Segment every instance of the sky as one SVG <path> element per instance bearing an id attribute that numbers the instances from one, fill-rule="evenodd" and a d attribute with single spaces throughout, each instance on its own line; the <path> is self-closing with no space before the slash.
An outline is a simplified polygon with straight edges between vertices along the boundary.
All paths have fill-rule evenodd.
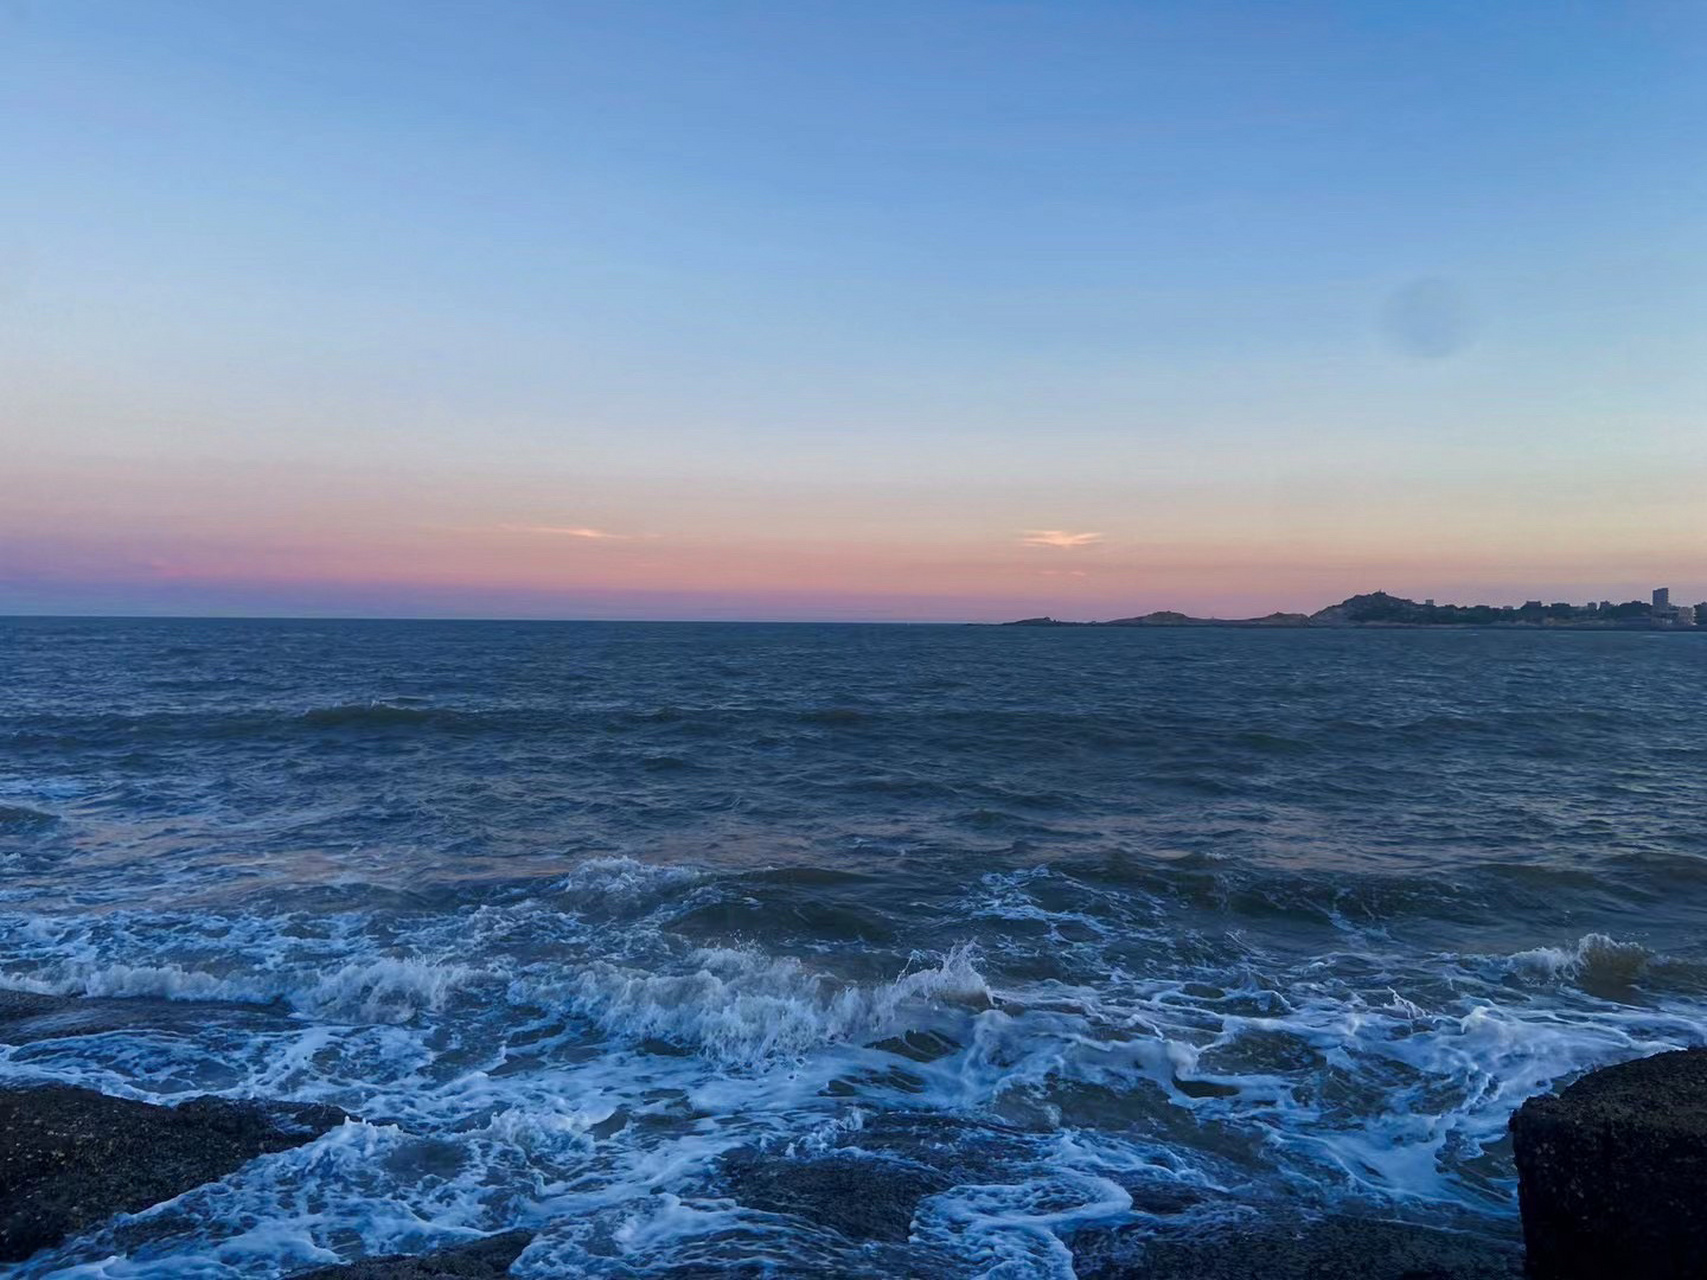
<path id="1" fill-rule="evenodd" d="M 0 0 L 0 613 L 946 620 L 1115 617 L 1165 608 L 1225 617 L 1310 608 L 1373 589 L 1452 602 L 1707 597 L 1707 6 L 1681 0 L 1430 3 L 722 3 L 411 0 Z"/>

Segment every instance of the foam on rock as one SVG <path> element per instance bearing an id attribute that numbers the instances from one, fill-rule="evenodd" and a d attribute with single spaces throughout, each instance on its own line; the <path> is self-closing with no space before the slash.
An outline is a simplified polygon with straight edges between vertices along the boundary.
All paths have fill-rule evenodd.
<path id="1" fill-rule="evenodd" d="M 57 1084 L 0 1090 L 0 1263 L 21 1261 L 116 1214 L 136 1212 L 228 1174 L 258 1156 L 293 1148 L 344 1122 L 346 1114 L 330 1106 L 248 1102 L 202 1096 L 170 1107 L 110 1096 L 85 1088 Z"/>

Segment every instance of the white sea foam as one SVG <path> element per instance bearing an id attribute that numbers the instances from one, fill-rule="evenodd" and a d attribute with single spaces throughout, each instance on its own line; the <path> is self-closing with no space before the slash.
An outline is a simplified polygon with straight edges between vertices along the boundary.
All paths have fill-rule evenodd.
<path id="1" fill-rule="evenodd" d="M 989 995 L 970 948 L 959 947 L 934 964 L 923 964 L 882 985 L 844 983 L 790 958 L 774 958 L 754 949 L 706 948 L 691 954 L 692 971 L 664 974 L 598 961 L 557 987 L 535 988 L 534 997 L 561 1001 L 613 1033 L 636 1039 L 652 1038 L 687 1046 L 730 1067 L 751 1067 L 779 1057 L 797 1057 L 819 1046 L 870 1038 L 890 1030 L 909 1003 L 945 999 L 971 1000 Z"/>
<path id="2" fill-rule="evenodd" d="M 407 1022 L 423 1011 L 440 1011 L 454 994 L 491 976 L 489 972 L 462 964 L 425 962 L 408 959 L 383 958 L 349 963 L 303 990 L 286 996 L 298 1010 L 334 1020 L 362 1022 Z"/>
<path id="3" fill-rule="evenodd" d="M 1637 979 L 1653 957 L 1649 951 L 1639 944 L 1621 941 L 1600 933 L 1589 933 L 1569 948 L 1553 947 L 1538 948 L 1519 952 L 1509 957 L 1508 964 L 1513 973 L 1534 980 L 1552 981 L 1562 979 L 1611 984 L 1627 984 Z"/>
<path id="4" fill-rule="evenodd" d="M 144 965 L 71 962 L 36 973 L 0 973 L 0 989 L 55 995 L 117 999 L 150 998 L 172 1001 L 262 1004 L 282 1002 L 296 1010 L 333 1021 L 357 1023 L 396 1023 L 409 1021 L 423 1011 L 439 1011 L 454 993 L 491 975 L 469 966 L 393 958 L 377 958 L 346 963 L 328 974 L 219 974 L 174 964 Z"/>
<path id="5" fill-rule="evenodd" d="M 696 869 L 685 866 L 643 862 L 627 856 L 607 856 L 587 859 L 555 883 L 553 889 L 571 909 L 604 909 L 641 907 L 700 881 L 703 875 Z"/>
<path id="6" fill-rule="evenodd" d="M 918 1236 L 968 1262 L 971 1274 L 991 1280 L 1074 1280 L 1073 1256 L 1061 1236 L 1076 1226 L 1118 1216 L 1131 1207 L 1131 1195 L 1113 1180 L 1094 1175 L 1056 1173 L 1017 1183 L 963 1185 L 923 1201 L 917 1214 Z"/>
<path id="7" fill-rule="evenodd" d="M 421 1249 L 528 1220 L 548 1225 L 517 1274 L 620 1275 L 738 1247 L 754 1257 L 811 1258 L 842 1274 L 896 1274 L 926 1258 L 957 1260 L 942 1275 L 1069 1276 L 1069 1231 L 1130 1212 L 1125 1186 L 1176 1181 L 1211 1197 L 1253 1175 L 1177 1139 L 1176 1111 L 1250 1138 L 1281 1181 L 1506 1212 L 1511 1188 L 1473 1166 L 1522 1099 L 1584 1068 L 1707 1039 L 1707 1016 L 1694 1004 L 1615 1005 L 1566 986 L 1539 999 L 1511 990 L 1512 978 L 1558 988 L 1627 953 L 1601 937 L 1467 968 L 1463 957 L 1364 953 L 1262 972 L 1252 948 L 1227 946 L 1219 968 L 1147 978 L 1103 958 L 1101 935 L 1080 944 L 1099 969 L 1087 983 L 992 978 L 992 959 L 968 945 L 917 957 L 886 981 L 852 981 L 827 958 L 779 956 L 756 945 L 693 948 L 663 927 L 681 890 L 704 891 L 699 875 L 617 858 L 583 866 L 545 896 L 418 919 L 118 916 L 1 921 L 12 947 L 0 986 L 69 995 L 272 1004 L 297 1012 L 256 1035 L 218 1025 L 44 1042 L 0 1053 L 0 1079 L 71 1079 L 144 1098 L 202 1091 L 332 1101 L 371 1121 L 260 1162 L 175 1206 L 190 1234 L 149 1261 L 120 1225 L 20 1273 L 34 1278 L 68 1265 L 113 1280 L 269 1275 L 350 1253 Z M 1003 1117 L 1016 1152 L 993 1178 L 976 1178 L 920 1202 L 912 1253 L 860 1252 L 840 1237 L 718 1198 L 716 1162 L 731 1147 L 760 1145 L 780 1160 L 880 1144 L 884 1112 L 893 1107 L 946 1118 Z M 923 1062 L 873 1047 L 910 1031 L 937 1036 Z M 1023 895 L 1038 878 L 1013 882 L 1005 913 L 1051 915 Z M 1124 1120 L 1103 1129 L 1074 1108 L 1112 1107 Z M 1323 1097 L 1328 1070 L 1349 1099 Z"/>
<path id="8" fill-rule="evenodd" d="M 265 1004 L 278 997 L 273 985 L 257 977 L 243 978 L 226 977 L 173 964 L 139 965 L 120 963 L 101 965 L 85 962 L 71 962 L 36 973 L 0 972 L 0 988 L 46 995 L 110 998 L 154 998 L 168 1000 Z"/>

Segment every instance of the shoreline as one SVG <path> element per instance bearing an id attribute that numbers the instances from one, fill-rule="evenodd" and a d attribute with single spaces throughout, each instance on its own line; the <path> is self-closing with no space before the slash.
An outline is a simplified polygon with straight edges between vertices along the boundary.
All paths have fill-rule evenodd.
<path id="1" fill-rule="evenodd" d="M 1707 1219 L 1693 1209 L 1702 1190 L 1698 1157 L 1707 1118 L 1699 1093 L 1707 1074 L 1707 1047 L 1629 1058 L 1528 1097 L 1511 1116 L 1522 1237 L 1496 1219 L 1423 1221 L 1400 1206 L 1374 1204 L 1317 1211 L 1257 1201 L 1208 1230 L 1162 1231 L 1134 1191 L 1125 1190 L 1129 1212 L 1094 1216 L 1060 1233 L 1081 1275 L 1090 1280 L 1367 1280 L 1590 1280 L 1637 1259 L 1655 1280 L 1682 1280 L 1707 1239 Z M 314 1143 L 355 1120 L 333 1106 L 200 1095 L 163 1105 L 47 1081 L 9 1081 L 0 1090 L 0 1192 L 0 1260 L 10 1264 L 49 1263 L 56 1247 L 233 1175 L 256 1159 Z M 757 1146 L 727 1151 L 719 1161 L 721 1193 L 754 1210 L 809 1221 L 854 1241 L 908 1240 L 928 1199 L 955 1183 L 950 1170 L 923 1163 L 858 1159 L 847 1151 L 798 1152 Z M 549 1223 L 526 1211 L 498 1230 L 423 1231 L 415 1251 L 368 1253 L 348 1241 L 320 1242 L 281 1269 L 299 1280 L 414 1280 L 504 1277 Z M 75 998 L 13 999 L 7 1016 L 27 1020 L 73 1004 Z M 1164 1218 L 1178 1205 L 1152 1206 Z"/>

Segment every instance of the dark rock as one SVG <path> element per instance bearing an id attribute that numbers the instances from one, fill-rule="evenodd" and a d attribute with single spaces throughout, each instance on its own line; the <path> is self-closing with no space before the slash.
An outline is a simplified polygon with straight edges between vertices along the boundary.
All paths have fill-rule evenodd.
<path id="1" fill-rule="evenodd" d="M 38 994 L 24 991 L 0 990 L 0 1026 L 57 1012 L 71 1004 L 72 998 Z"/>
<path id="2" fill-rule="evenodd" d="M 292 1148 L 345 1121 L 345 1114 L 333 1107 L 196 1098 L 171 1107 L 112 1097 L 71 1085 L 0 1089 L 0 1261 L 19 1261 L 117 1213 L 136 1212 L 226 1175 L 257 1156 Z"/>
<path id="3" fill-rule="evenodd" d="M 511 1266 L 533 1239 L 533 1231 L 514 1230 L 422 1255 L 389 1255 L 319 1268 L 293 1276 L 291 1280 L 493 1280 L 508 1275 Z"/>
<path id="4" fill-rule="evenodd" d="M 1208 1197 L 1205 1192 L 1191 1186 L 1170 1181 L 1127 1178 L 1120 1182 L 1132 1201 L 1132 1211 L 1154 1218 L 1162 1218 L 1181 1215 L 1201 1205 Z"/>
<path id="5" fill-rule="evenodd" d="M 932 1031 L 926 1030 L 909 1030 L 900 1035 L 887 1038 L 874 1043 L 869 1047 L 908 1058 L 921 1063 L 927 1063 L 950 1055 L 962 1048 L 958 1043 Z"/>
<path id="6" fill-rule="evenodd" d="M 1536 1280 L 1638 1275 L 1646 1280 L 1697 1279 L 1707 1273 L 1707 1049 L 1689 1049 L 1661 1054 L 1592 1072 L 1559 1094 L 1529 1099 L 1512 1119 L 1513 1152 L 1519 1175 L 1521 1211 L 1531 1274 Z"/>
<path id="7" fill-rule="evenodd" d="M 848 1141 L 857 1143 L 859 1152 L 905 1169 L 922 1169 L 932 1176 L 937 1189 L 1002 1181 L 1014 1165 L 1047 1158 L 1047 1140 L 1040 1142 L 1038 1135 L 987 1119 L 899 1109 L 870 1115 Z"/>
<path id="8" fill-rule="evenodd" d="M 924 1197 L 945 1190 L 952 1183 L 940 1173 L 926 1166 L 894 1159 L 838 1153 L 807 1159 L 792 1159 L 745 1149 L 724 1157 L 721 1170 L 736 1200 L 749 1207 L 804 1218 L 855 1239 L 907 1241 L 918 1202 Z"/>
<path id="9" fill-rule="evenodd" d="M 1337 1215 L 1314 1220 L 1296 1220 L 1238 1229 L 1223 1228 L 1211 1234 L 1187 1239 L 1156 1237 L 1144 1228 L 1088 1229 L 1075 1233 L 1070 1242 L 1077 1275 L 1085 1280 L 1521 1280 L 1523 1255 L 1514 1241 L 1396 1221 Z"/>

